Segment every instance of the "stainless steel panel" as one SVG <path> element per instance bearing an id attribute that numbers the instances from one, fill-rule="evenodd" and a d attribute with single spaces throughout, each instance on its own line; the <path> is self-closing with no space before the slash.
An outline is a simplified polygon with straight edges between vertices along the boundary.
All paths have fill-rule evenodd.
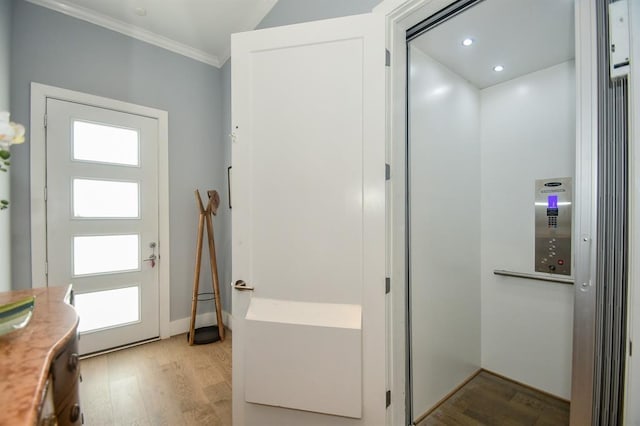
<path id="1" fill-rule="evenodd" d="M 597 138 L 600 125 L 597 108 L 600 96 L 597 78 L 597 57 L 598 37 L 596 21 L 596 5 L 594 0 L 576 0 L 576 72 L 578 107 L 576 116 L 578 120 L 576 152 L 575 196 L 576 202 L 575 210 L 576 234 L 574 240 L 576 286 L 575 284 L 571 407 L 570 426 L 588 426 L 593 424 L 593 409 L 595 405 L 593 395 L 595 383 L 595 309 L 596 303 L 595 280 L 596 268 L 595 264 L 597 240 L 596 223 L 598 217 L 596 192 L 599 182 L 597 178 Z"/>
<path id="2" fill-rule="evenodd" d="M 572 255 L 572 207 L 573 201 L 572 178 L 562 178 L 544 179 L 536 180 L 535 207 L 535 271 L 565 275 L 571 275 Z"/>

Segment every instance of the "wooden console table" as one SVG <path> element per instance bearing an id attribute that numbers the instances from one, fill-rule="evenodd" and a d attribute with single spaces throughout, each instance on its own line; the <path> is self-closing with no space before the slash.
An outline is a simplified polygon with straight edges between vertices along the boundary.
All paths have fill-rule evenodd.
<path id="1" fill-rule="evenodd" d="M 79 425 L 83 422 L 79 402 L 79 388 L 80 368 L 77 347 L 77 336 L 78 316 L 74 308 L 70 305 L 71 287 L 55 287 L 0 293 L 0 304 L 9 303 L 31 295 L 36 295 L 34 312 L 28 327 L 0 337 L 0 408 L 0 425 Z"/>

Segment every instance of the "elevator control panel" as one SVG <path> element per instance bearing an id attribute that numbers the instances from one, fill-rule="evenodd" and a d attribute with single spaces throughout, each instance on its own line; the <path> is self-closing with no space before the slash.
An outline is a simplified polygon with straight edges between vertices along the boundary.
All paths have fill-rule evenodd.
<path id="1" fill-rule="evenodd" d="M 535 271 L 565 275 L 571 275 L 572 255 L 572 178 L 536 179 L 535 194 Z"/>

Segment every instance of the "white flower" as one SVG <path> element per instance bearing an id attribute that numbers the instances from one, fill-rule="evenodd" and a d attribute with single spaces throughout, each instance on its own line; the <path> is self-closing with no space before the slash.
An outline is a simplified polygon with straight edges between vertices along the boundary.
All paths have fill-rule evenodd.
<path id="1" fill-rule="evenodd" d="M 0 172 L 8 172 L 10 164 L 10 159 L 11 155 L 10 150 L 10 146 L 14 144 L 22 144 L 25 140 L 25 129 L 22 125 L 10 121 L 10 113 L 5 111 L 6 112 L 0 112 Z M 0 211 L 8 209 L 9 205 L 9 201 L 5 199 L 0 199 Z"/>
<path id="2" fill-rule="evenodd" d="M 7 146 L 23 143 L 25 140 L 25 129 L 22 125 L 9 121 L 10 116 L 10 112 L 0 112 L 0 144 Z"/>
<path id="3" fill-rule="evenodd" d="M 7 112 L 0 112 L 0 141 L 8 143 L 12 140 L 15 134 L 15 130 L 10 124 L 9 118 L 10 114 Z"/>

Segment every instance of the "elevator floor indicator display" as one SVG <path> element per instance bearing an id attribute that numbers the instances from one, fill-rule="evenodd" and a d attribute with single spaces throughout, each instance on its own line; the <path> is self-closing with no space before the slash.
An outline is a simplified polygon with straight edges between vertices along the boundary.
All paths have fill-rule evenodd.
<path id="1" fill-rule="evenodd" d="M 565 275 L 571 275 L 572 237 L 572 183 L 571 178 L 536 179 L 535 194 L 535 271 Z"/>

